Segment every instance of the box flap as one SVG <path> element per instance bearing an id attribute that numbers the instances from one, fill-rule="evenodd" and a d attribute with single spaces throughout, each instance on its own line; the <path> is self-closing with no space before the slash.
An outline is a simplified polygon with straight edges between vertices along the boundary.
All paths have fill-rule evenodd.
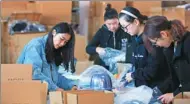
<path id="1" fill-rule="evenodd" d="M 1 64 L 1 81 L 19 81 L 28 80 L 32 80 L 32 65 L 26 64 Z"/>
<path id="2" fill-rule="evenodd" d="M 56 91 L 52 92 L 49 92 L 49 94 L 50 104 L 63 104 L 62 96 L 62 92 L 60 91 Z"/>
<path id="3" fill-rule="evenodd" d="M 69 93 L 67 95 L 67 104 L 78 104 L 77 94 L 73 94 Z"/>

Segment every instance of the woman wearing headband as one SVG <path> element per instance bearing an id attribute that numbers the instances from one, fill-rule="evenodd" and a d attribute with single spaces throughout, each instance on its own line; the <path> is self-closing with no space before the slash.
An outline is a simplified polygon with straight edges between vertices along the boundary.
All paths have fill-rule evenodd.
<path id="1" fill-rule="evenodd" d="M 86 48 L 86 52 L 91 55 L 97 55 L 97 58 L 95 60 L 95 64 L 97 64 L 103 66 L 107 69 L 109 69 L 109 67 L 105 65 L 105 64 L 99 57 L 100 54 L 104 54 L 105 53 L 104 48 L 108 47 L 111 48 L 119 50 L 122 50 L 123 47 L 121 46 L 125 46 L 124 48 L 126 49 L 126 45 L 127 41 L 129 43 L 131 36 L 123 31 L 120 26 L 119 24 L 118 15 L 117 11 L 113 8 L 111 8 L 111 4 L 107 4 L 106 10 L 104 14 L 104 23 L 101 28 L 97 31 L 93 38 L 87 46 Z M 131 50 L 129 46 L 128 49 L 127 47 L 128 52 L 126 60 L 128 62 L 130 62 L 131 56 L 129 49 L 130 50 Z"/>
<path id="2" fill-rule="evenodd" d="M 137 87 L 143 85 L 149 86 L 149 87 L 153 88 L 157 87 L 162 93 L 165 93 L 170 92 L 171 87 L 170 84 L 171 81 L 167 80 L 169 77 L 169 66 L 167 63 L 167 61 L 162 48 L 158 47 L 154 47 L 145 35 L 143 34 L 144 28 L 145 23 L 148 18 L 148 17 L 141 14 L 136 8 L 130 7 L 126 7 L 120 12 L 119 17 L 119 21 L 124 31 L 128 33 L 133 37 L 132 39 L 135 44 L 133 47 L 133 57 L 132 55 L 133 66 L 135 67 L 135 71 L 132 73 L 127 73 L 126 76 L 126 80 L 129 81 L 134 80 L 135 82 L 135 86 Z"/>
<path id="3" fill-rule="evenodd" d="M 171 71 L 173 84 L 173 94 L 172 93 L 169 93 L 164 95 L 160 97 L 161 100 L 166 103 L 170 103 L 172 101 L 174 93 L 174 96 L 181 92 L 188 91 L 190 91 L 190 32 L 185 29 L 185 28 L 179 20 L 176 20 L 168 21 L 166 17 L 162 16 L 152 16 L 147 22 L 145 26 L 144 32 L 147 37 L 148 35 L 149 40 L 156 45 L 161 47 L 165 47 L 167 51 L 168 52 L 169 52 L 168 56 L 170 55 L 174 57 L 170 58 L 172 57 L 169 57 L 172 70 Z"/>

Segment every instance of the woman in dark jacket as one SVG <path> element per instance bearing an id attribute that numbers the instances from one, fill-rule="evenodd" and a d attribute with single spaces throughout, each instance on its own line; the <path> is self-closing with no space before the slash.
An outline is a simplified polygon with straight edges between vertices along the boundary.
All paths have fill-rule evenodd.
<path id="1" fill-rule="evenodd" d="M 170 56 L 173 54 L 172 58 L 170 57 L 168 58 L 172 68 L 171 72 L 173 84 L 173 94 L 171 93 L 166 94 L 160 97 L 164 103 L 170 103 L 175 95 L 181 92 L 186 91 L 190 91 L 190 32 L 185 29 L 185 28 L 179 20 L 176 20 L 168 21 L 166 17 L 162 16 L 152 16 L 147 22 L 145 26 L 144 32 L 151 42 L 158 46 L 167 48 L 167 53 L 171 55 Z"/>
<path id="2" fill-rule="evenodd" d="M 130 7 L 126 7 L 120 12 L 119 17 L 119 21 L 125 32 L 129 33 L 132 37 L 133 35 L 132 39 L 135 44 L 133 46 L 133 57 L 132 55 L 133 63 L 134 68 L 135 66 L 135 71 L 131 73 L 127 73 L 126 76 L 126 80 L 130 82 L 132 80 L 136 81 L 135 82 L 135 86 L 137 87 L 143 85 L 149 86 L 149 87 L 153 88 L 158 87 L 159 90 L 163 93 L 165 93 L 170 92 L 171 86 L 168 82 L 172 82 L 166 79 L 168 79 L 170 75 L 169 70 L 169 66 L 167 63 L 167 62 L 166 58 L 163 52 L 163 48 L 158 47 L 154 47 L 145 35 L 143 34 L 144 28 L 145 23 L 148 18 L 140 13 L 136 8 Z M 163 83 L 163 82 L 167 82 L 168 83 Z"/>
<path id="3" fill-rule="evenodd" d="M 97 55 L 97 58 L 95 60 L 95 64 L 97 64 L 103 66 L 107 69 L 109 69 L 109 67 L 105 65 L 105 64 L 99 57 L 100 54 L 104 54 L 105 53 L 104 48 L 108 47 L 119 50 L 126 50 L 126 45 L 130 40 L 130 35 L 126 33 L 120 28 L 118 19 L 118 15 L 117 11 L 113 8 L 112 9 L 110 4 L 108 4 L 106 10 L 105 14 L 104 15 L 104 19 L 105 23 L 104 24 L 97 32 L 91 41 L 87 46 L 86 48 L 86 52 L 91 55 Z M 128 55 L 126 59 L 128 63 L 129 61 L 130 63 L 131 56 L 130 58 L 131 54 L 130 50 L 130 46 L 128 43 L 127 47 L 128 51 L 129 51 L 127 55 Z"/>

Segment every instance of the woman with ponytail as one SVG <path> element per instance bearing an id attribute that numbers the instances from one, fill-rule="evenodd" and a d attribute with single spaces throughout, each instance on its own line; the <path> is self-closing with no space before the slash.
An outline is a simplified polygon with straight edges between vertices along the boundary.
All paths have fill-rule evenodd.
<path id="1" fill-rule="evenodd" d="M 147 22 L 145 26 L 144 32 L 147 37 L 148 35 L 149 40 L 154 44 L 157 46 L 166 48 L 165 51 L 168 57 L 168 62 L 171 66 L 171 72 L 173 84 L 173 93 L 169 93 L 162 96 L 158 99 L 161 99 L 163 103 L 170 103 L 175 95 L 176 95 L 181 92 L 188 91 L 190 91 L 190 32 L 186 30 L 182 23 L 178 20 L 173 20 L 171 21 L 167 20 L 167 18 L 163 16 L 152 16 Z"/>
<path id="2" fill-rule="evenodd" d="M 119 50 L 128 50 L 128 57 L 126 58 L 127 62 L 130 62 L 130 55 L 131 57 L 130 50 L 130 45 L 128 44 L 126 47 L 127 42 L 129 43 L 131 38 L 129 34 L 125 33 L 121 28 L 119 24 L 118 15 L 117 11 L 113 8 L 112 9 L 111 4 L 107 4 L 107 6 L 105 10 L 104 17 L 104 24 L 102 26 L 96 33 L 92 39 L 89 43 L 86 48 L 86 52 L 90 55 L 96 56 L 95 62 L 94 63 L 102 66 L 106 68 L 107 69 L 109 69 L 109 67 L 105 65 L 105 63 L 100 59 L 99 55 L 101 54 L 105 54 L 104 48 L 108 47 L 111 48 Z M 127 49 L 126 48 L 127 46 Z"/>
<path id="3" fill-rule="evenodd" d="M 136 88 L 137 87 L 143 85 L 149 86 L 149 87 L 160 90 L 162 94 L 166 93 L 171 92 L 171 87 L 170 80 L 168 80 L 170 74 L 169 71 L 169 66 L 167 62 L 166 58 L 163 52 L 163 48 L 153 46 L 144 33 L 143 34 L 145 24 L 148 18 L 148 17 L 141 14 L 136 8 L 130 7 L 126 7 L 120 12 L 119 17 L 119 21 L 124 31 L 130 34 L 134 43 L 133 50 L 132 62 L 135 69 L 135 71 L 126 74 L 126 79 L 129 83 L 132 80 L 134 80 Z"/>
<path id="4" fill-rule="evenodd" d="M 33 39 L 27 44 L 25 46 L 21 54 L 18 58 L 17 63 L 22 64 L 32 64 L 33 68 L 33 74 L 32 76 L 33 80 L 40 80 L 48 83 L 48 91 L 59 91 L 68 90 L 72 88 L 75 84 L 74 83 L 76 82 L 67 79 L 59 74 L 58 72 L 58 68 L 61 64 L 66 68 L 64 69 L 73 73 L 75 72 L 74 61 L 74 52 L 75 36 L 73 31 L 71 27 L 68 23 L 64 22 L 55 25 L 49 33 L 43 36 Z"/>

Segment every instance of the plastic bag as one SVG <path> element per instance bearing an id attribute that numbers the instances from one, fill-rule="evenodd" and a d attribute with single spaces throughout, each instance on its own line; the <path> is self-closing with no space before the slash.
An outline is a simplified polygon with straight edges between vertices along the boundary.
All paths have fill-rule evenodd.
<path id="1" fill-rule="evenodd" d="M 119 77 L 116 82 L 116 89 L 118 90 L 122 90 L 124 88 L 131 88 L 135 87 L 134 80 L 130 81 L 132 82 L 127 82 L 125 78 L 127 73 L 130 73 L 131 71 L 131 73 L 135 71 L 135 68 L 131 66 L 133 65 L 131 64 L 125 64 L 124 68 L 123 69 L 123 70 L 119 76 Z"/>
<path id="2" fill-rule="evenodd" d="M 140 86 L 131 90 L 130 90 L 127 92 L 126 93 L 117 95 L 115 99 L 115 104 L 147 104 L 149 103 L 152 96 L 153 90 L 150 88 L 144 85 L 143 85 L 141 86 Z"/>
<path id="3" fill-rule="evenodd" d="M 29 32 L 45 32 L 46 31 L 46 27 L 44 25 L 37 23 L 31 22 L 27 20 L 13 20 L 13 21 L 8 23 L 8 30 L 11 35 L 12 35 L 16 32 L 24 33 Z"/>
<path id="4" fill-rule="evenodd" d="M 158 87 L 154 87 L 153 90 L 152 98 L 151 99 L 149 103 L 150 104 L 162 104 L 162 103 L 159 99 L 158 101 L 158 97 L 162 95 L 162 93 L 159 89 Z"/>
<path id="5" fill-rule="evenodd" d="M 124 61 L 125 59 L 125 52 L 122 52 L 122 51 L 110 48 L 104 48 L 105 50 L 105 54 L 101 55 L 100 54 L 100 58 L 104 61 L 105 64 L 109 66 L 109 71 L 113 74 L 117 74 L 118 73 L 117 66 L 117 62 L 120 61 Z"/>
<path id="6" fill-rule="evenodd" d="M 112 86 L 115 86 L 116 79 L 114 78 L 113 74 L 108 71 L 108 70 L 101 66 L 97 65 L 94 65 L 88 68 L 82 73 L 81 74 L 79 77 L 78 89 L 81 90 L 86 90 L 91 89 L 90 86 L 90 82 L 93 75 L 99 73 L 107 73 L 110 77 L 112 81 Z"/>

